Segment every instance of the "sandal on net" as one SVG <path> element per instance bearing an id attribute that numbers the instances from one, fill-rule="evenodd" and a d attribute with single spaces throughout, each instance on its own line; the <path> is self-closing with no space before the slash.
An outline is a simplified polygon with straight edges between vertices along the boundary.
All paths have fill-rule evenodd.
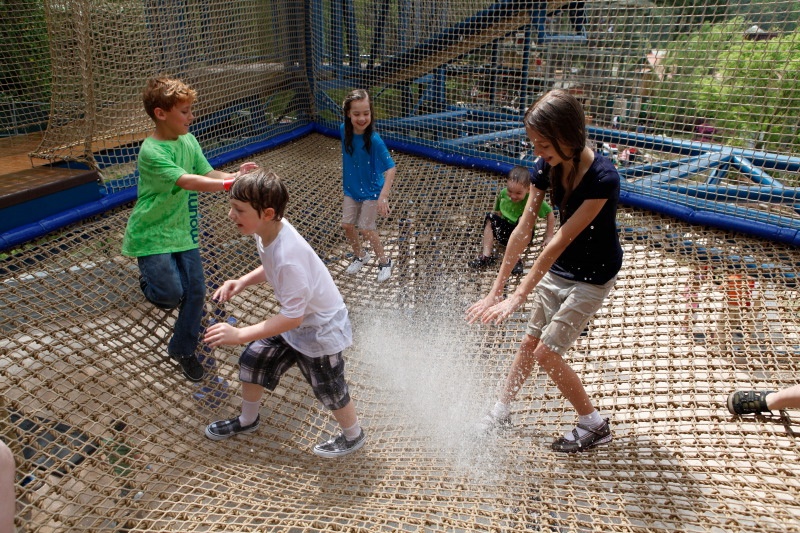
<path id="1" fill-rule="evenodd" d="M 767 395 L 774 391 L 737 391 L 730 394 L 727 400 L 727 407 L 731 414 L 738 415 L 770 412 L 766 400 Z"/>

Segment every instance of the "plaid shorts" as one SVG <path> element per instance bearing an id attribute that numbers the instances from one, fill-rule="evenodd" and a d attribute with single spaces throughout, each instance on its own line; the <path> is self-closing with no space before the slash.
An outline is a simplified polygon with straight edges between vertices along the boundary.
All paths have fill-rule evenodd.
<path id="1" fill-rule="evenodd" d="M 336 354 L 317 357 L 309 357 L 289 346 L 280 335 L 254 341 L 248 345 L 242 353 L 239 360 L 241 381 L 261 385 L 272 392 L 279 383 L 281 376 L 296 364 L 307 381 L 311 385 L 316 398 L 329 410 L 337 410 L 346 406 L 350 401 L 349 389 L 344 377 L 345 362 L 341 352 Z"/>

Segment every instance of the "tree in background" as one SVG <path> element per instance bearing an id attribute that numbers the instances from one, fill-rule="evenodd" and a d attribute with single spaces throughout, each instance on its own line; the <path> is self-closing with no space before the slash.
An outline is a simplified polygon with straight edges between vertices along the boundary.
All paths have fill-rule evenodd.
<path id="1" fill-rule="evenodd" d="M 49 105 L 50 93 L 50 53 L 44 7 L 41 1 L 25 0 L 0 0 L 0 124 L 0 133 L 37 124 L 43 127 L 47 120 L 43 110 Z"/>
<path id="2" fill-rule="evenodd" d="M 776 152 L 790 152 L 800 145 L 798 126 L 800 119 L 794 111 L 800 103 L 800 34 L 794 30 L 767 41 L 745 40 L 745 32 L 751 23 L 739 17 L 720 24 L 704 24 L 700 30 L 668 45 L 664 65 L 667 76 L 653 86 L 647 108 L 658 129 L 665 131 L 688 130 L 699 122 L 710 122 L 725 136 L 718 141 L 735 146 L 749 146 Z"/>

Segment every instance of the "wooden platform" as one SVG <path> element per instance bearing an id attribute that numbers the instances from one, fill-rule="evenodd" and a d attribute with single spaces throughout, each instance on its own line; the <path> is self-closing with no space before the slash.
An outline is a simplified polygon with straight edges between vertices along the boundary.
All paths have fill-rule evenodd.
<path id="1" fill-rule="evenodd" d="M 11 173 L 17 171 L 31 168 L 33 166 L 30 159 L 29 154 L 37 149 L 42 140 L 43 132 L 39 132 L 29 134 L 0 138 L 0 175 Z"/>
<path id="2" fill-rule="evenodd" d="M 101 198 L 101 180 L 99 174 L 93 170 L 61 168 L 57 167 L 34 167 L 0 175 L 0 232 L 5 232 L 17 227 L 23 226 Z"/>

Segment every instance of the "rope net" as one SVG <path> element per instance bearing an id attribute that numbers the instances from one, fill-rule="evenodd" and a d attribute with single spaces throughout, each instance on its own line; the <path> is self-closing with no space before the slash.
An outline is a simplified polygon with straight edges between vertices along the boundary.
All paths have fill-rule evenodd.
<path id="1" fill-rule="evenodd" d="M 164 354 L 173 316 L 147 305 L 139 290 L 136 262 L 119 254 L 130 204 L 75 223 L 41 224 L 57 231 L 11 247 L 1 254 L 0 430 L 18 458 L 18 526 L 24 531 L 613 531 L 800 531 L 796 425 L 788 412 L 742 419 L 729 416 L 724 400 L 734 388 L 777 389 L 796 384 L 800 349 L 797 278 L 800 265 L 798 36 L 799 4 L 793 1 L 708 2 L 464 0 L 296 1 L 17 0 L 0 4 L 0 151 L 33 141 L 33 163 L 79 163 L 99 171 L 110 200 L 135 187 L 137 146 L 152 129 L 139 95 L 147 77 L 164 74 L 182 78 L 199 92 L 192 131 L 217 167 L 234 168 L 244 155 L 286 177 L 293 193 L 288 216 L 328 265 L 350 308 L 357 342 L 347 353 L 348 377 L 369 438 L 364 450 L 341 461 L 322 461 L 308 451 L 334 428 L 298 373 L 292 370 L 262 408 L 262 427 L 253 435 L 212 444 L 201 434 L 205 425 L 239 409 L 236 348 L 202 353 L 210 378 L 192 386 Z M 495 438 L 478 440 L 471 429 L 491 405 L 525 329 L 527 306 L 502 327 L 468 326 L 462 312 L 488 291 L 495 272 L 474 272 L 465 266 L 479 251 L 481 222 L 504 178 L 488 170 L 532 160 L 520 115 L 540 94 L 552 88 L 568 89 L 586 108 L 592 146 L 616 161 L 623 176 L 623 207 L 617 220 L 627 256 L 616 288 L 569 357 L 603 415 L 611 417 L 614 442 L 598 451 L 569 457 L 549 452 L 549 441 L 574 424 L 573 412 L 544 375 L 532 375 L 513 408 L 514 428 Z M 341 156 L 338 141 L 315 133 L 273 150 L 277 140 L 314 130 L 335 134 L 344 96 L 356 86 L 371 90 L 382 138 L 417 155 L 394 152 L 399 171 L 392 215 L 379 226 L 397 269 L 388 283 L 378 284 L 372 267 L 351 278 L 343 272 L 351 259 L 340 226 Z M 230 226 L 224 195 L 201 194 L 203 255 L 210 288 L 257 265 L 252 243 Z M 206 319 L 254 323 L 278 311 L 268 287 L 259 287 L 218 308 L 209 302 Z M 538 236 L 525 258 L 527 268 L 541 248 Z"/>
<path id="2" fill-rule="evenodd" d="M 253 157 L 262 167 L 274 169 L 288 181 L 291 197 L 287 216 L 327 263 L 351 311 L 356 344 L 346 352 L 349 384 L 369 440 L 362 450 L 341 460 L 318 459 L 309 450 L 336 427 L 295 368 L 261 406 L 262 425 L 256 433 L 214 443 L 202 435 L 205 424 L 239 412 L 238 348 L 220 348 L 202 355 L 210 376 L 198 385 L 186 381 L 164 351 L 174 316 L 147 303 L 139 291 L 136 262 L 119 254 L 129 205 L 30 243 L 2 260 L 0 298 L 4 303 L 0 357 L 0 429 L 18 458 L 18 525 L 22 531 L 353 531 L 507 532 L 530 531 L 800 531 L 800 471 L 795 421 L 785 412 L 746 418 L 730 416 L 724 403 L 735 388 L 776 389 L 797 383 L 800 342 L 797 288 L 786 273 L 798 274 L 799 250 L 732 233 L 700 228 L 637 209 L 622 208 L 618 221 L 626 256 L 617 286 L 568 357 L 602 414 L 612 418 L 613 443 L 573 457 L 549 451 L 550 441 L 574 424 L 574 412 L 545 375 L 534 372 L 513 406 L 514 428 L 495 437 L 476 438 L 473 427 L 491 405 L 525 329 L 527 305 L 500 327 L 465 324 L 463 310 L 487 292 L 496 271 L 475 272 L 465 265 L 479 251 L 483 216 L 504 176 L 399 153 L 392 215 L 379 224 L 381 238 L 397 267 L 392 278 L 378 285 L 372 263 L 353 277 L 343 273 L 351 258 L 340 227 L 340 141 L 316 134 Z M 240 236 L 228 219 L 225 194 L 201 193 L 202 249 L 210 289 L 257 266 L 252 238 Z M 208 303 L 206 319 L 255 323 L 278 311 L 270 289 L 260 285 L 221 307 Z M 541 247 L 541 226 L 525 258 L 526 271 Z"/>

